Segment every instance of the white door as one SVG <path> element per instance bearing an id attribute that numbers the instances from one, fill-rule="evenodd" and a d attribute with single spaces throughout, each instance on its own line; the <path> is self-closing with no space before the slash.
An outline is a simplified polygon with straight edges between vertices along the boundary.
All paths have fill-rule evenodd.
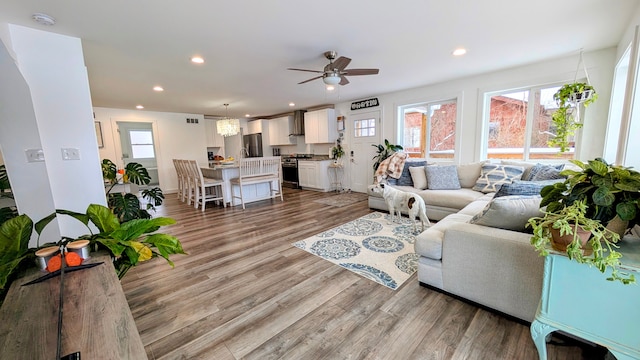
<path id="1" fill-rule="evenodd" d="M 353 191 L 366 193 L 368 185 L 373 183 L 373 158 L 376 154 L 376 148 L 371 145 L 376 145 L 380 144 L 380 111 L 363 113 L 352 116 L 350 127 L 352 143 L 351 149 L 349 154 L 351 179 L 351 188 Z"/>

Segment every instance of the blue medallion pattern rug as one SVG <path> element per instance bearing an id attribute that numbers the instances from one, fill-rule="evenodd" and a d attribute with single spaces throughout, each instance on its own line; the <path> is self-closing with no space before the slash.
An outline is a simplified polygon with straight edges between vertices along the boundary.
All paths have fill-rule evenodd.
<path id="1" fill-rule="evenodd" d="M 389 222 L 389 214 L 375 212 L 306 239 L 292 244 L 297 247 L 340 266 L 366 278 L 395 290 L 401 285 L 416 271 L 418 255 L 414 251 L 415 235 L 411 221 L 405 217 L 394 223 Z M 417 230 L 422 230 L 418 221 Z"/>

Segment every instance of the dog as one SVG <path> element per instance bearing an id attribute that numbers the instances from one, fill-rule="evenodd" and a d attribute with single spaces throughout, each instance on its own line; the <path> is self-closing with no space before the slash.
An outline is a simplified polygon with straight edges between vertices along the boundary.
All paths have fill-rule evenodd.
<path id="1" fill-rule="evenodd" d="M 397 215 L 399 222 L 402 216 L 401 210 L 406 210 L 413 225 L 413 232 L 417 232 L 416 217 L 420 218 L 421 226 L 421 231 L 425 231 L 425 223 L 429 226 L 431 225 L 426 213 L 426 205 L 424 201 L 419 195 L 399 190 L 392 187 L 384 183 L 380 183 L 374 187 L 373 191 L 377 193 L 381 193 L 387 205 L 390 215 L 390 220 L 392 223 Z"/>

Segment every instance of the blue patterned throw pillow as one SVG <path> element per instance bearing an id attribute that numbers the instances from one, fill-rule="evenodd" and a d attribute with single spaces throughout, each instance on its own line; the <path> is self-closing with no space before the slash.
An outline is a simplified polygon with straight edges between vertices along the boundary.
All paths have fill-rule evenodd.
<path id="1" fill-rule="evenodd" d="M 553 179 L 555 180 L 531 181 L 515 180 L 511 183 L 502 185 L 494 197 L 495 198 L 505 196 L 520 195 L 525 196 L 540 195 L 540 192 L 545 186 L 564 181 L 564 179 Z"/>
<path id="2" fill-rule="evenodd" d="M 551 180 L 558 179 L 565 179 L 560 174 L 564 167 L 564 164 L 552 165 L 547 165 L 538 163 L 532 167 L 529 173 L 527 178 L 522 180 L 533 181 Z"/>
<path id="3" fill-rule="evenodd" d="M 476 183 L 472 189 L 476 191 L 484 192 L 485 193 L 496 192 L 502 184 L 509 183 L 515 180 L 520 180 L 525 168 L 518 166 L 490 164 L 484 164 L 481 170 L 481 174 Z"/>
<path id="4" fill-rule="evenodd" d="M 428 189 L 433 190 L 456 190 L 461 188 L 458 176 L 457 169 L 457 165 L 446 165 L 444 166 L 427 166 L 426 169 L 427 183 Z"/>

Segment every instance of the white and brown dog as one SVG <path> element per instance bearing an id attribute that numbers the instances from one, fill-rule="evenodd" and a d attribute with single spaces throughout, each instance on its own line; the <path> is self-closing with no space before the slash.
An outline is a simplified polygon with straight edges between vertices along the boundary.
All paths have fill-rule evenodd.
<path id="1" fill-rule="evenodd" d="M 393 222 L 396 215 L 398 216 L 398 221 L 402 218 L 401 210 L 405 210 L 408 214 L 410 219 L 413 223 L 413 231 L 416 232 L 416 217 L 420 218 L 422 231 L 425 231 L 425 223 L 430 227 L 430 222 L 426 214 L 426 206 L 424 200 L 419 195 L 399 190 L 387 185 L 383 183 L 380 183 L 374 187 L 373 191 L 382 194 L 388 207 L 391 222 Z"/>

